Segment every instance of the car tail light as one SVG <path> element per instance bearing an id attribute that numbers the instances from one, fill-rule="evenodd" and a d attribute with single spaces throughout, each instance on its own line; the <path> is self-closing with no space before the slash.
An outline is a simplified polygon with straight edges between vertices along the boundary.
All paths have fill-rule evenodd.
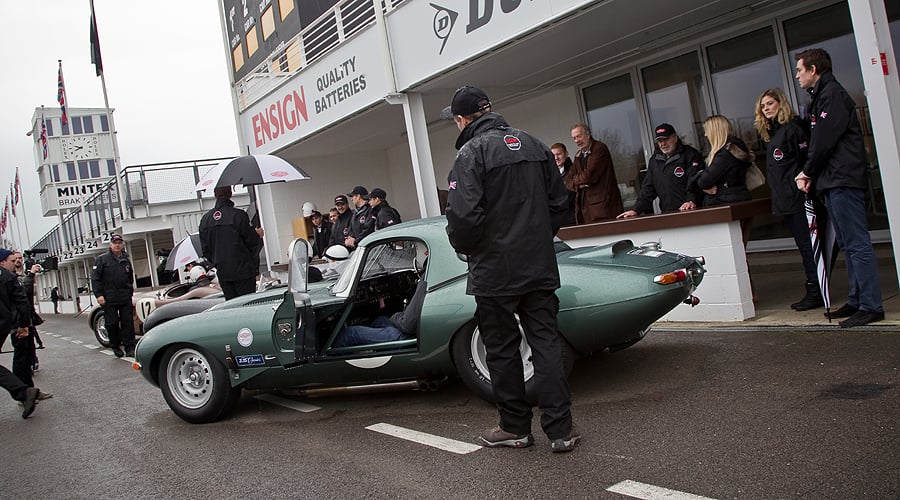
<path id="1" fill-rule="evenodd" d="M 665 285 L 685 281 L 687 274 L 686 269 L 681 269 L 668 273 L 662 274 L 655 277 L 653 281 L 658 284 Z"/>
<path id="2" fill-rule="evenodd" d="M 132 368 L 137 371 L 140 371 L 141 369 L 141 364 L 135 361 L 135 362 L 132 363 Z"/>

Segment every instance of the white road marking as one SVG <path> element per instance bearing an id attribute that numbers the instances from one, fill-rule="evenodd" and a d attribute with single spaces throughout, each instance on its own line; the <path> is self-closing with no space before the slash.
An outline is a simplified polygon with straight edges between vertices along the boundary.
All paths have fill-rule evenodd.
<path id="1" fill-rule="evenodd" d="M 113 352 L 110 350 L 102 350 L 98 351 L 100 352 L 107 355 L 113 355 Z"/>
<path id="2" fill-rule="evenodd" d="M 254 396 L 257 399 L 301 412 L 313 412 L 321 409 L 320 407 L 273 395 L 274 394 L 261 394 Z"/>
<path id="3" fill-rule="evenodd" d="M 98 349 L 99 347 L 99 346 L 91 344 L 82 344 L 82 346 L 91 349 Z"/>
<path id="4" fill-rule="evenodd" d="M 58 338 L 62 336 L 60 334 L 52 333 L 51 334 L 51 335 Z"/>
<path id="5" fill-rule="evenodd" d="M 71 338 L 69 337 L 65 337 L 65 336 L 63 337 L 59 337 L 63 340 L 71 340 Z"/>
<path id="6" fill-rule="evenodd" d="M 710 498 L 652 485 L 629 480 L 626 480 L 613 485 L 606 490 L 608 491 L 644 500 L 711 500 Z"/>
<path id="7" fill-rule="evenodd" d="M 400 427 L 384 423 L 378 423 L 366 427 L 366 429 L 402 439 L 437 448 L 446 451 L 458 454 L 467 454 L 478 450 L 482 448 L 481 446 L 438 436 L 410 429 Z"/>
<path id="8" fill-rule="evenodd" d="M 78 344 L 83 344 L 84 342 L 80 340 L 79 340 L 75 339 L 77 340 L 72 340 L 73 343 Z"/>

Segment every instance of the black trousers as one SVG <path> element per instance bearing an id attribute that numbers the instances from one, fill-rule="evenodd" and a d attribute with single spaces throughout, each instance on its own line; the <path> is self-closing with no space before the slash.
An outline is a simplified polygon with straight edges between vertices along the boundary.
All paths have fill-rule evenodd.
<path id="1" fill-rule="evenodd" d="M 29 327 L 29 334 L 25 337 L 20 338 L 16 336 L 14 331 L 10 333 L 12 343 L 14 351 L 12 365 L 12 371 L 21 382 L 29 387 L 33 386 L 33 368 L 35 356 L 35 347 L 33 333 L 35 327 Z"/>
<path id="2" fill-rule="evenodd" d="M 514 313 L 518 314 L 527 342 L 531 348 L 538 405 L 542 412 L 540 425 L 549 439 L 558 439 L 567 436 L 572 428 L 571 399 L 561 355 L 561 342 L 557 327 L 558 300 L 553 290 L 538 290 L 519 296 L 497 297 L 476 296 L 478 322 L 482 338 L 486 348 L 486 359 L 490 373 L 493 391 L 500 416 L 502 430 L 516 434 L 531 433 L 532 405 L 526 394 L 522 361 L 519 349 L 521 337 Z"/>
<path id="3" fill-rule="evenodd" d="M 791 233 L 798 247 L 802 260 L 807 282 L 814 283 L 818 283 L 818 277 L 814 254 L 811 242 L 809 226 L 805 213 L 783 215 L 784 223 Z M 825 227 L 826 219 L 820 216 L 816 219 L 820 227 Z"/>
<path id="4" fill-rule="evenodd" d="M 107 303 L 103 306 L 103 310 L 105 317 L 105 325 L 109 337 L 110 343 L 113 348 L 123 346 L 126 351 L 135 349 L 135 338 L 133 312 L 133 306 L 130 302 L 125 304 L 111 304 Z"/>
<path id="5" fill-rule="evenodd" d="M 17 377 L 4 366 L 0 365 L 0 386 L 7 390 L 13 399 L 19 401 L 23 401 L 25 398 L 25 392 L 28 387 Z"/>
<path id="6" fill-rule="evenodd" d="M 233 281 L 224 281 L 220 280 L 219 283 L 226 300 L 243 295 L 254 293 L 256 290 L 256 280 L 254 276 L 243 280 Z"/>

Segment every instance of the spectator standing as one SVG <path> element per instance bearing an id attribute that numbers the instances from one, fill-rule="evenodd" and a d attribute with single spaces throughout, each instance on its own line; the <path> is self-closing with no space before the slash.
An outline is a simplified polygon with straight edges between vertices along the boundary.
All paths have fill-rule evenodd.
<path id="1" fill-rule="evenodd" d="M 808 194 L 814 186 L 816 192 L 823 197 L 829 216 L 832 220 L 839 246 L 845 252 L 848 277 L 850 286 L 846 304 L 829 315 L 833 318 L 848 318 L 840 323 L 841 328 L 860 326 L 885 319 L 876 260 L 868 231 L 865 196 L 869 180 L 861 129 L 854 102 L 833 75 L 830 55 L 822 49 L 809 49 L 796 54 L 796 77 L 801 88 L 805 89 L 812 97 L 809 108 L 810 134 L 808 157 L 803 169 L 796 177 L 797 188 Z"/>
<path id="2" fill-rule="evenodd" d="M 348 199 L 346 195 L 337 195 L 334 200 L 336 210 L 338 211 L 337 220 L 333 222 L 331 237 L 329 246 L 338 245 L 345 245 L 345 239 L 350 236 L 350 225 L 353 214 L 348 208 Z"/>
<path id="3" fill-rule="evenodd" d="M 770 192 L 772 213 L 783 217 L 784 224 L 791 234 L 799 249 L 806 278 L 805 283 L 806 295 L 798 302 L 791 304 L 792 309 L 802 311 L 822 307 L 823 301 L 818 282 L 817 268 L 811 243 L 805 205 L 805 194 L 797 188 L 795 179 L 802 169 L 806 161 L 808 145 L 808 135 L 802 122 L 796 115 L 782 90 L 777 87 L 763 92 L 757 100 L 755 110 L 755 125 L 759 134 L 768 144 L 766 158 L 766 177 Z M 817 220 L 824 228 L 825 210 L 817 210 Z"/>
<path id="4" fill-rule="evenodd" d="M 258 271 L 258 254 L 261 247 L 264 231 L 260 228 L 252 228 L 247 213 L 235 207 L 231 197 L 232 193 L 231 186 L 215 188 L 216 205 L 202 217 L 199 226 L 202 253 L 216 268 L 216 275 L 226 300 L 243 295 L 254 293 L 256 278 Z"/>
<path id="5" fill-rule="evenodd" d="M 566 146 L 562 143 L 555 143 L 550 148 L 559 173 L 565 184 L 573 164 L 571 159 L 569 158 Z M 570 225 L 575 224 L 575 201 L 576 193 L 567 189 L 568 196 L 567 201 L 567 213 L 563 225 Z"/>
<path id="6" fill-rule="evenodd" d="M 390 206 L 386 199 L 387 194 L 382 188 L 374 188 L 370 194 L 368 202 L 371 208 L 371 217 L 374 222 L 374 230 L 382 229 L 402 222 L 400 215 L 397 210 Z"/>
<path id="7" fill-rule="evenodd" d="M 134 356 L 135 340 L 132 297 L 134 277 L 133 268 L 128 256 L 122 236 L 116 234 L 111 237 L 109 251 L 97 257 L 92 271 L 91 282 L 93 292 L 103 310 L 106 327 L 113 352 L 117 357 Z"/>
<path id="8" fill-rule="evenodd" d="M 317 258 L 321 258 L 328 247 L 331 239 L 332 223 L 324 218 L 322 213 L 316 210 L 313 210 L 310 217 L 313 227 L 313 248 L 311 257 Z"/>
<path id="9" fill-rule="evenodd" d="M 711 146 L 710 152 L 707 158 L 707 167 L 699 171 L 691 181 L 691 188 L 699 187 L 705 194 L 702 206 L 712 206 L 750 200 L 751 195 L 746 185 L 746 171 L 753 162 L 753 155 L 741 140 L 733 136 L 731 123 L 727 118 L 721 115 L 712 115 L 705 120 L 703 124 L 704 133 Z"/>
<path id="10" fill-rule="evenodd" d="M 28 327 L 30 322 L 29 315 L 30 309 L 25 292 L 14 273 L 9 268 L 14 268 L 13 257 L 13 252 L 4 248 L 0 248 L 0 332 L 13 335 L 13 342 L 29 337 Z M 38 389 L 28 385 L 4 366 L 0 366 L 0 383 L 9 393 L 12 398 L 23 403 L 23 409 L 22 418 L 26 418 L 32 414 L 40 393 Z"/>
<path id="11" fill-rule="evenodd" d="M 59 287 L 55 286 L 51 289 L 50 298 L 53 303 L 54 309 L 54 314 L 59 314 L 58 305 L 60 300 Z"/>
<path id="12" fill-rule="evenodd" d="M 510 127 L 502 116 L 493 112 L 487 95 L 478 87 L 466 86 L 458 90 L 441 116 L 453 118 L 460 132 L 456 142 L 457 154 L 448 179 L 447 230 L 450 243 L 458 253 L 466 255 L 469 269 L 467 293 L 475 296 L 477 307 L 476 317 L 487 353 L 486 357 L 501 424 L 481 433 L 481 441 L 488 446 L 526 447 L 532 444 L 532 406 L 525 390 L 522 360 L 519 353 L 520 335 L 517 315 L 533 354 L 534 378 L 538 403 L 542 411 L 541 424 L 554 452 L 572 451 L 580 437 L 572 425 L 571 398 L 562 359 L 562 343 L 557 328 L 558 300 L 555 293 L 560 283 L 553 238 L 565 218 L 567 194 L 551 153 L 546 146 L 526 132 Z"/>
<path id="13" fill-rule="evenodd" d="M 683 144 L 673 126 L 666 122 L 655 127 L 655 138 L 657 146 L 647 165 L 646 174 L 633 209 L 619 214 L 616 218 L 627 218 L 645 214 L 653 214 L 653 201 L 658 197 L 661 213 L 693 210 L 699 206 L 703 197 L 689 188 L 689 180 L 704 168 L 702 156 L 694 147 Z"/>
<path id="14" fill-rule="evenodd" d="M 15 286 L 4 284 L 4 288 L 16 288 L 9 295 L 12 300 L 12 306 L 9 310 L 13 319 L 18 325 L 19 329 L 8 328 L 2 331 L 11 335 L 11 342 L 13 349 L 12 371 L 18 379 L 27 386 L 34 386 L 32 378 L 35 352 L 32 332 L 33 328 L 33 305 L 28 300 L 28 293 L 17 273 L 17 263 L 22 261 L 21 253 L 12 251 L 0 253 L 0 266 L 10 274 L 3 273 L 4 282 L 11 275 L 16 281 Z M 18 295 L 21 290 L 21 297 Z"/>
<path id="15" fill-rule="evenodd" d="M 572 168 L 565 181 L 566 188 L 576 193 L 575 210 L 575 219 L 577 224 L 595 223 L 614 218 L 624 210 L 621 194 L 619 190 L 610 153 L 606 144 L 592 138 L 589 126 L 582 123 L 574 125 L 571 129 L 571 137 L 579 149 L 576 153 Z"/>
<path id="16" fill-rule="evenodd" d="M 21 252 L 15 251 L 13 256 L 15 267 L 13 271 L 17 276 L 25 292 L 30 307 L 31 315 L 28 338 L 23 341 L 13 343 L 15 351 L 13 365 L 13 372 L 24 382 L 28 385 L 33 385 L 31 378 L 32 373 L 39 370 L 39 362 L 35 348 L 43 349 L 43 343 L 36 327 L 43 323 L 43 320 L 35 308 L 34 301 L 35 276 L 43 270 L 39 264 L 32 264 L 30 269 L 25 269 L 25 263 Z M 22 366 L 17 371 L 17 365 Z"/>
<path id="17" fill-rule="evenodd" d="M 351 251 L 356 248 L 356 243 L 363 239 L 367 235 L 374 231 L 374 220 L 370 218 L 371 212 L 371 208 L 368 202 L 368 190 L 362 186 L 356 186 L 348 195 L 354 206 L 354 212 L 350 220 L 349 234 L 344 240 L 344 245 Z"/>

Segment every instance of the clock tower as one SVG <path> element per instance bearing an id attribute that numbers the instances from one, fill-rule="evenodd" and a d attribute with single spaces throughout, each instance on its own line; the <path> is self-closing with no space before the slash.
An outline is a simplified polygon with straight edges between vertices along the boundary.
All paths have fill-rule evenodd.
<path id="1" fill-rule="evenodd" d="M 117 174 L 115 149 L 113 145 L 115 129 L 104 108 L 67 108 L 68 123 L 62 124 L 60 108 L 36 108 L 32 121 L 32 136 L 35 142 L 34 148 L 36 168 L 40 181 L 43 216 L 49 216 L 75 209 L 115 178 Z M 111 191 L 113 198 L 112 203 L 119 204 L 118 191 L 114 186 Z"/>

